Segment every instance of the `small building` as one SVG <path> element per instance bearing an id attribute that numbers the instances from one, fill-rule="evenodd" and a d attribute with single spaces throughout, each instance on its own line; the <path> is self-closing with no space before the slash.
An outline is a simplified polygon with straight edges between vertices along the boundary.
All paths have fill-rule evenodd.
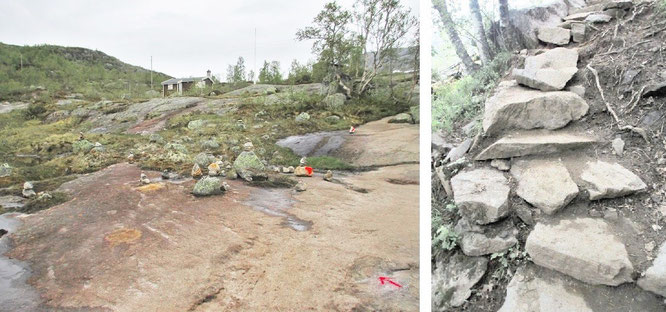
<path id="1" fill-rule="evenodd" d="M 168 80 L 162 82 L 163 94 L 164 97 L 168 96 L 174 93 L 181 95 L 188 90 L 193 86 L 200 88 L 211 87 L 215 82 L 210 70 L 208 70 L 205 77 L 176 78 L 172 78 Z"/>

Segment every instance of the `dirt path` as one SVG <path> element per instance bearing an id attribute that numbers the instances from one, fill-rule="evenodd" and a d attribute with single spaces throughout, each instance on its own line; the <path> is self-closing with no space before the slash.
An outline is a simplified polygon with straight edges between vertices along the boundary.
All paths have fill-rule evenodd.
<path id="1" fill-rule="evenodd" d="M 28 262 L 33 273 L 28 282 L 41 296 L 40 309 L 62 308 L 76 310 L 131 311 L 265 311 L 323 311 L 378 310 L 417 311 L 418 305 L 418 164 L 390 166 L 358 174 L 336 173 L 339 183 L 326 182 L 319 176 L 304 178 L 309 190 L 297 194 L 285 189 L 261 189 L 250 187 L 238 181 L 228 181 L 233 189 L 221 197 L 196 198 L 188 194 L 194 181 L 160 181 L 142 188 L 137 181 L 141 169 L 129 164 L 119 164 L 64 184 L 61 189 L 73 195 L 69 202 L 21 219 L 23 225 L 9 234 L 14 246 L 5 256 Z M 379 283 L 379 276 L 390 277 L 402 287 Z M 410 135 L 416 126 L 403 125 L 405 135 Z M 154 180 L 160 175 L 156 172 L 146 172 Z M 411 153 L 418 159 L 418 150 Z"/>

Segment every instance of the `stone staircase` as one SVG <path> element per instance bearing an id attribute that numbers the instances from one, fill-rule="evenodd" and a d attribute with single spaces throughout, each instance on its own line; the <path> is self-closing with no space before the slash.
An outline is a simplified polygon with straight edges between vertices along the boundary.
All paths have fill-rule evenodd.
<path id="1" fill-rule="evenodd" d="M 615 161 L 596 157 L 595 149 L 604 141 L 571 125 L 582 122 L 588 112 L 588 105 L 579 92 L 581 86 L 567 86 L 579 69 L 577 49 L 564 47 L 571 42 L 583 42 L 589 24 L 607 22 L 622 15 L 633 6 L 632 1 L 597 2 L 571 13 L 559 26 L 537 29 L 539 40 L 555 47 L 537 55 L 526 56 L 524 69 L 516 69 L 513 73 L 514 80 L 502 82 L 486 103 L 483 119 L 483 149 L 475 155 L 473 163 L 450 179 L 454 200 L 463 218 L 455 228 L 462 238 L 459 243 L 464 254 L 472 258 L 506 250 L 515 245 L 516 231 L 506 227 L 503 220 L 511 214 L 514 195 L 529 204 L 540 217 L 526 239 L 525 249 L 532 263 L 518 269 L 508 287 L 502 312 L 564 311 L 666 311 L 666 243 L 661 248 L 658 257 L 645 272 L 635 272 L 626 239 L 622 239 L 617 225 L 607 219 L 581 214 L 561 213 L 574 202 L 589 203 L 633 195 L 649 188 L 639 176 Z M 642 298 L 641 305 L 614 302 L 611 308 L 611 299 L 589 294 L 605 292 L 629 298 Z M 504 164 L 499 170 L 496 161 Z M 602 304 L 592 304 L 595 299 Z"/>

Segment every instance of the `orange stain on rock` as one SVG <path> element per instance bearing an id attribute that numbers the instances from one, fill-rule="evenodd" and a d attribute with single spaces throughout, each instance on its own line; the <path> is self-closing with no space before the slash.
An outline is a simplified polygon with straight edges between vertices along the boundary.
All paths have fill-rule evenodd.
<path id="1" fill-rule="evenodd" d="M 121 228 L 114 231 L 110 233 L 105 236 L 105 241 L 109 242 L 112 247 L 119 244 L 124 243 L 130 244 L 141 238 L 142 232 L 138 230 L 134 229 Z"/>
<path id="2" fill-rule="evenodd" d="M 160 190 L 166 187 L 164 183 L 152 183 L 143 186 L 137 187 L 136 190 L 137 190 L 144 193 L 149 192 Z"/>

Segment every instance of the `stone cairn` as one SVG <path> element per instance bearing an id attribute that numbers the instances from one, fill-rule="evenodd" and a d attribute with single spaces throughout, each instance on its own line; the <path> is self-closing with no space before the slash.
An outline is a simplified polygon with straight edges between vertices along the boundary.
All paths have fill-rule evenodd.
<path id="1" fill-rule="evenodd" d="M 647 189 L 647 185 L 632 171 L 615 162 L 585 156 L 600 140 L 586 132 L 578 132 L 571 126 L 588 115 L 588 105 L 583 97 L 586 89 L 581 85 L 567 85 L 578 71 L 578 50 L 562 47 L 572 42 L 583 42 L 590 24 L 606 22 L 632 7 L 632 1 L 598 2 L 573 12 L 557 27 L 542 27 L 537 29 L 538 39 L 555 47 L 538 55 L 526 56 L 524 69 L 513 70 L 513 80 L 500 83 L 493 96 L 486 101 L 483 119 L 483 140 L 491 143 L 473 157 L 473 164 L 468 166 L 464 154 L 472 143 L 465 142 L 464 151 L 453 149 L 445 161 L 452 161 L 436 169 L 446 191 L 453 199 L 462 217 L 454 229 L 461 250 L 441 264 L 433 275 L 433 293 L 447 294 L 442 298 L 433 297 L 433 308 L 460 307 L 472 293 L 471 288 L 482 279 L 488 265 L 488 255 L 505 252 L 516 246 L 518 232 L 507 216 L 514 211 L 526 223 L 535 226 L 526 239 L 525 248 L 528 264 L 518 268 L 508 286 L 501 312 L 555 311 L 598 311 L 587 304 L 581 289 L 593 287 L 599 291 L 608 286 L 618 294 L 631 298 L 646 291 L 666 297 L 666 244 L 661 247 L 651 267 L 643 272 L 635 272 L 628 249 L 612 222 L 618 218 L 617 209 L 609 207 L 598 217 L 588 214 L 565 215 L 561 212 L 579 197 L 584 203 L 627 196 Z M 511 200 L 513 193 L 535 208 L 526 207 Z M 637 283 L 631 288 L 615 288 L 623 283 Z M 449 175 L 443 173 L 446 167 L 454 168 Z M 534 209 L 540 217 L 535 221 L 532 215 Z"/>

